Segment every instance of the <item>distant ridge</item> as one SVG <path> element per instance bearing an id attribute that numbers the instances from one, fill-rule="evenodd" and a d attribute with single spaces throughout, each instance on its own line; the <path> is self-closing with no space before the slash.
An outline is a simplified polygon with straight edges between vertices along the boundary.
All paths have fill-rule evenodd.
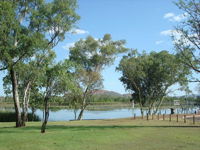
<path id="1" fill-rule="evenodd" d="M 121 94 L 117 92 L 113 91 L 103 90 L 94 90 L 94 93 L 92 94 L 101 96 L 103 95 L 106 96 L 121 97 L 131 97 L 131 94 Z"/>

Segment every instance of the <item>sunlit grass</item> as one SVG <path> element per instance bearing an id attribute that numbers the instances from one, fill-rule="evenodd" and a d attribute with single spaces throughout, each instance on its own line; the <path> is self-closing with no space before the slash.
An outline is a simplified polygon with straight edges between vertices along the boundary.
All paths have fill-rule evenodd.
<path id="1" fill-rule="evenodd" d="M 165 121 L 161 120 L 149 120 L 148 122 L 144 116 L 144 119 L 138 118 L 135 121 L 131 118 L 123 119 L 101 120 L 88 120 L 78 121 L 56 122 L 49 122 L 45 135 L 40 133 L 40 128 L 41 122 L 28 122 L 27 127 L 19 128 L 15 128 L 13 123 L 0 123 L 0 150 L 8 150 L 15 149 L 26 150 L 24 149 L 33 150 L 53 150 L 55 149 L 64 150 L 123 150 L 121 149 L 128 150 L 160 150 L 158 149 L 167 150 L 171 149 L 192 150 L 199 150 L 200 144 L 200 134 L 199 121 L 194 126 L 192 122 L 185 123 L 181 120 L 177 123 L 174 117 L 170 123 L 167 119 Z"/>

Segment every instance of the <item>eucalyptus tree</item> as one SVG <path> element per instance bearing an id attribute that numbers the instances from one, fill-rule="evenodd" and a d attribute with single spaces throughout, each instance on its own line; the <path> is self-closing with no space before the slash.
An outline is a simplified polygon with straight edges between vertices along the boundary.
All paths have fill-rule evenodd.
<path id="1" fill-rule="evenodd" d="M 185 15 L 185 19 L 181 22 L 179 23 L 175 29 L 175 34 L 173 35 L 173 39 L 175 48 L 183 63 L 188 67 L 198 73 L 200 73 L 200 58 L 199 54 L 200 48 L 200 0 L 179 0 L 176 4 L 180 10 L 181 9 L 184 13 Z"/>
<path id="2" fill-rule="evenodd" d="M 46 70 L 46 65 L 51 64 L 53 61 L 55 57 L 55 53 L 54 52 L 49 50 L 44 50 L 46 51 L 38 51 L 34 56 L 30 62 L 26 64 L 24 63 L 20 63 L 16 65 L 20 67 L 19 68 L 16 72 L 18 73 L 18 78 L 19 90 L 21 95 L 22 101 L 22 125 L 25 126 L 25 122 L 28 120 L 27 115 L 28 115 L 28 111 L 30 100 L 31 95 L 33 95 L 35 96 L 39 93 L 36 93 L 37 89 L 39 90 L 38 88 L 41 84 L 41 78 L 44 74 Z M 37 98 L 35 97 L 33 98 L 32 96 L 31 103 L 34 104 L 37 100 Z M 36 95 L 35 95 L 34 95 L 35 92 Z"/>
<path id="3" fill-rule="evenodd" d="M 78 85 L 76 83 L 73 89 L 70 89 L 70 92 L 65 95 L 64 96 L 64 100 L 67 102 L 70 109 L 73 109 L 74 116 L 74 120 L 77 120 L 77 114 L 79 109 L 81 105 L 80 106 L 81 102 L 82 92 L 80 88 L 76 86 Z"/>
<path id="4" fill-rule="evenodd" d="M 164 98 L 168 93 L 171 86 L 177 83 L 181 83 L 179 84 L 185 86 L 187 85 L 186 80 L 188 74 L 190 73 L 189 70 L 182 65 L 174 54 L 170 54 L 166 51 L 162 51 L 157 53 L 152 51 L 150 54 L 143 53 L 141 54 L 136 51 L 132 51 L 131 53 L 126 56 L 124 56 L 119 65 L 120 66 L 116 69 L 122 73 L 120 80 L 125 85 L 126 89 L 132 91 L 132 100 L 138 102 L 141 110 L 141 114 L 143 114 L 143 108 L 144 106 L 148 107 L 148 113 L 151 114 L 153 108 L 157 108 L 154 113 L 156 113 Z"/>
<path id="5" fill-rule="evenodd" d="M 113 41 L 110 34 L 105 34 L 103 38 L 101 39 L 96 39 L 90 36 L 89 35 L 86 39 L 82 39 L 75 43 L 74 47 L 71 47 L 70 50 L 69 58 L 71 61 L 76 63 L 80 65 L 81 66 L 78 70 L 77 68 L 75 76 L 77 78 L 77 82 L 78 86 L 77 87 L 81 89 L 82 93 L 80 96 L 81 101 L 80 102 L 80 112 L 77 119 L 81 120 L 84 111 L 87 106 L 92 94 L 94 93 L 94 90 L 102 87 L 102 80 L 101 71 L 107 66 L 111 65 L 114 61 L 118 54 L 123 53 L 127 51 L 127 48 L 124 47 L 125 41 L 123 40 Z"/>
<path id="6" fill-rule="evenodd" d="M 22 105 L 22 126 L 25 126 L 25 122 L 28 120 L 27 115 L 28 115 L 28 111 L 29 103 L 34 104 L 36 104 L 35 103 L 37 99 L 35 96 L 37 95 L 38 96 L 39 91 L 38 87 L 41 86 L 41 78 L 44 74 L 46 70 L 46 65 L 52 64 L 54 60 L 55 56 L 55 52 L 50 50 L 40 50 L 42 51 L 37 51 L 34 56 L 35 57 L 29 58 L 28 62 L 25 63 L 20 61 L 15 65 L 17 78 L 18 83 L 18 87 L 20 102 Z M 11 86 L 12 84 L 10 80 L 9 81 L 10 77 L 9 71 L 7 75 L 4 79 L 4 84 L 5 93 L 10 94 L 12 93 Z M 31 99 L 31 103 L 30 101 L 30 97 L 32 97 Z M 33 99 L 33 95 L 35 95 L 34 97 Z"/>
<path id="7" fill-rule="evenodd" d="M 49 115 L 49 102 L 53 97 L 58 96 L 63 96 L 67 93 L 70 93 L 70 89 L 74 89 L 75 84 L 74 77 L 74 64 L 67 60 L 63 61 L 65 62 L 60 62 L 56 64 L 55 63 L 53 64 L 46 65 L 46 70 L 42 77 L 41 78 L 41 83 L 42 83 L 41 87 L 43 91 L 44 107 L 44 115 L 43 122 L 41 128 L 41 133 L 45 133 L 46 127 L 48 121 Z"/>
<path id="8" fill-rule="evenodd" d="M 15 65 L 19 62 L 23 62 L 28 58 L 32 57 L 36 51 L 41 50 L 51 49 L 60 41 L 64 39 L 66 32 L 70 31 L 74 24 L 79 18 L 79 17 L 75 12 L 77 5 L 75 0 L 54 0 L 50 1 L 40 0 L 29 0 L 25 1 L 15 0 L 4 0 L 0 2 L 0 65 L 0 70 L 7 70 L 10 74 L 10 79 L 12 83 L 12 90 L 15 109 L 16 115 L 16 127 L 22 126 L 21 112 L 20 108 L 17 77 Z"/>

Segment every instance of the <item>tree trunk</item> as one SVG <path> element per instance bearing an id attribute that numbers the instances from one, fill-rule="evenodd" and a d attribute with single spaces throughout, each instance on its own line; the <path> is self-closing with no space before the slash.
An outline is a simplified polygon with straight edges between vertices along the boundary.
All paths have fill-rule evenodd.
<path id="1" fill-rule="evenodd" d="M 152 102 L 148 108 L 148 114 L 151 115 L 152 114 L 152 110 L 155 102 Z"/>
<path id="2" fill-rule="evenodd" d="M 33 107 L 31 107 L 31 109 L 32 115 L 31 113 L 32 117 L 32 121 L 34 121 L 34 118 L 36 109 Z"/>
<path id="3" fill-rule="evenodd" d="M 74 109 L 74 120 L 76 120 L 77 116 L 77 109 Z"/>
<path id="4" fill-rule="evenodd" d="M 142 107 L 140 109 L 142 117 L 143 115 L 144 117 L 144 112 Z"/>
<path id="5" fill-rule="evenodd" d="M 12 89 L 14 104 L 16 116 L 16 127 L 21 127 L 22 125 L 21 111 L 20 108 L 19 96 L 18 89 L 18 84 L 16 74 L 16 72 L 15 72 L 13 67 L 11 67 L 10 72 L 12 85 Z"/>
<path id="6" fill-rule="evenodd" d="M 22 109 L 23 113 L 21 114 L 23 114 L 22 119 L 22 125 L 24 126 L 27 124 L 25 124 L 27 120 L 28 122 L 28 107 L 29 103 L 30 91 L 30 84 L 31 84 L 29 81 L 24 91 L 23 101 L 23 105 Z"/>
<path id="7" fill-rule="evenodd" d="M 77 119 L 78 120 L 82 120 L 84 109 L 85 111 L 86 106 L 84 106 L 81 110 Z"/>
<path id="8" fill-rule="evenodd" d="M 48 121 L 49 115 L 49 110 L 48 103 L 49 97 L 47 96 L 45 96 L 44 103 L 44 118 L 43 123 L 41 127 L 41 133 L 45 133 L 46 127 Z"/>
<path id="9" fill-rule="evenodd" d="M 156 107 L 156 111 L 155 109 L 154 113 L 155 115 L 158 111 L 161 105 L 164 98 L 165 97 L 162 97 L 159 102 L 159 103 Z"/>
<path id="10" fill-rule="evenodd" d="M 89 87 L 87 87 L 83 95 L 83 102 L 82 103 L 81 110 L 77 119 L 78 120 L 82 120 L 83 113 L 87 105 L 86 103 L 86 99 Z"/>
<path id="11" fill-rule="evenodd" d="M 86 104 L 86 98 L 85 94 L 86 96 L 86 92 L 84 95 L 83 102 L 81 108 L 81 110 L 78 116 L 77 120 L 82 120 L 83 114 L 84 111 L 87 105 Z"/>

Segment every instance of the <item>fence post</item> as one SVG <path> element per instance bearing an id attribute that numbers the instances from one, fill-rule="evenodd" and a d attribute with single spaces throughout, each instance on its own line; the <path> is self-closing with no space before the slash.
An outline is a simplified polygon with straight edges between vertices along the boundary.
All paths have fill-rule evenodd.
<path id="1" fill-rule="evenodd" d="M 171 113 L 169 116 L 169 120 L 171 123 Z"/>
<path id="2" fill-rule="evenodd" d="M 184 115 L 184 123 L 186 123 L 186 115 Z"/>
<path id="3" fill-rule="evenodd" d="M 153 113 L 152 115 L 152 121 L 154 118 Z"/>
<path id="4" fill-rule="evenodd" d="M 136 118 L 136 114 L 134 114 L 134 121 Z"/>
<path id="5" fill-rule="evenodd" d="M 178 119 L 178 113 L 177 116 L 177 123 L 178 121 L 179 117 Z"/>
<path id="6" fill-rule="evenodd" d="M 149 114 L 147 112 L 147 120 L 149 120 Z"/>
<path id="7" fill-rule="evenodd" d="M 143 112 L 142 114 L 142 120 L 144 117 Z"/>
<path id="8" fill-rule="evenodd" d="M 158 114 L 158 121 L 159 119 L 159 112 Z"/>
<path id="9" fill-rule="evenodd" d="M 163 122 L 165 119 L 165 114 L 163 114 Z"/>
<path id="10" fill-rule="evenodd" d="M 195 115 L 193 115 L 193 124 L 195 124 Z"/>

